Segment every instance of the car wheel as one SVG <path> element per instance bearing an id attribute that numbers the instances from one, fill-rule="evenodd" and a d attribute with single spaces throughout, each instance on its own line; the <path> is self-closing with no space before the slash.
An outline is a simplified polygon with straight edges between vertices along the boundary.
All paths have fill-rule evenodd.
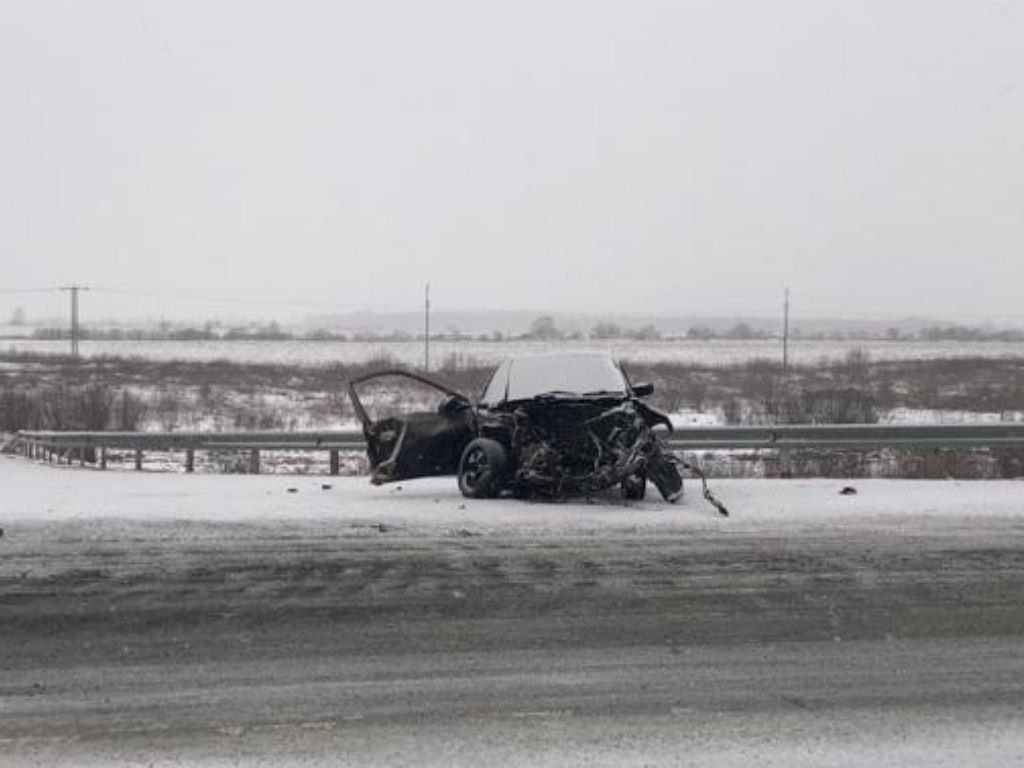
<path id="1" fill-rule="evenodd" d="M 640 501 L 645 498 L 646 488 L 646 476 L 643 474 L 637 474 L 626 478 L 621 485 L 624 499 L 632 501 Z"/>
<path id="2" fill-rule="evenodd" d="M 462 454 L 459 465 L 458 482 L 460 490 L 464 496 L 471 498 L 494 498 L 500 493 L 507 466 L 507 457 L 504 447 L 496 441 L 488 438 L 476 438 L 467 445 Z"/>

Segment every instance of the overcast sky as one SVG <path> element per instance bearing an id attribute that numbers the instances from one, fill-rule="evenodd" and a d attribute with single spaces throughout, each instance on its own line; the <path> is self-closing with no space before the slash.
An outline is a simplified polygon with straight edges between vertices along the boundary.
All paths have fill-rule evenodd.
<path id="1" fill-rule="evenodd" d="M 309 300 L 311 310 L 406 309 L 417 304 L 429 279 L 439 308 L 517 308 L 725 313 L 774 311 L 787 283 L 803 315 L 1024 316 L 1024 4 L 1016 0 L 827 0 L 622 2 L 531 0 L 444 2 L 186 2 L 5 0 L 0 6 L 0 289 L 46 287 L 76 280 L 128 293 L 91 294 L 92 311 L 142 314 L 265 305 L 273 314 Z M 0 294 L 0 311 L 64 308 L 58 296 Z"/>

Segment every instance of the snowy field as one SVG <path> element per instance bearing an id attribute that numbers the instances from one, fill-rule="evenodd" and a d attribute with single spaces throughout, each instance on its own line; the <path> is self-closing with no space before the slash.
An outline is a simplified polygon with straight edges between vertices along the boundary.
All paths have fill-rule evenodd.
<path id="1" fill-rule="evenodd" d="M 294 364 L 355 363 L 386 355 L 405 364 L 420 364 L 423 359 L 423 342 L 349 342 L 292 340 L 287 341 L 84 341 L 81 345 L 82 355 L 136 356 L 162 360 L 226 360 Z M 435 341 L 431 343 L 431 355 L 436 364 L 453 357 L 460 362 L 494 363 L 507 357 L 568 349 L 612 354 L 616 358 L 640 362 L 689 362 L 710 365 L 736 364 L 759 358 L 781 358 L 781 342 L 777 340 L 698 340 L 681 339 L 668 341 L 599 341 L 589 340 L 558 342 L 509 341 L 505 342 L 463 341 L 459 342 Z M 875 360 L 919 360 L 964 357 L 1024 357 L 1024 342 L 892 342 L 876 340 L 834 341 L 793 340 L 790 346 L 790 360 L 796 363 L 816 363 L 824 359 L 842 358 L 852 349 L 863 349 Z M 68 342 L 27 339 L 0 339 L 0 350 L 24 351 L 63 354 L 68 351 Z"/>

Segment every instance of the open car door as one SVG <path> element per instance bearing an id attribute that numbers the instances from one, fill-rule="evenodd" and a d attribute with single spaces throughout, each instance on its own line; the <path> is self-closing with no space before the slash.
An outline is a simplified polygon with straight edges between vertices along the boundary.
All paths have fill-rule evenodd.
<path id="1" fill-rule="evenodd" d="M 367 449 L 371 470 L 371 482 L 378 484 L 420 477 L 456 474 L 460 457 L 465 445 L 475 436 L 475 415 L 468 398 L 430 379 L 403 370 L 385 370 L 352 380 L 348 384 L 349 394 L 367 442 Z M 382 383 L 389 378 L 406 379 L 424 385 L 435 393 L 440 401 L 436 408 L 373 418 L 367 409 L 377 404 L 362 400 L 358 390 Z M 408 387 L 395 387 L 390 392 L 401 398 Z"/>

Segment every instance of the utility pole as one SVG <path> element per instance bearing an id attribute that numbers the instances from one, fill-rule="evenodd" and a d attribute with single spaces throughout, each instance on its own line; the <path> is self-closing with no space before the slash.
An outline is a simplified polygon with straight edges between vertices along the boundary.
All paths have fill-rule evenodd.
<path id="1" fill-rule="evenodd" d="M 784 293 L 783 320 L 783 349 L 782 372 L 784 385 L 788 378 L 788 346 L 789 324 L 789 309 L 790 289 L 786 287 Z"/>
<path id="2" fill-rule="evenodd" d="M 425 325 L 424 340 L 425 344 L 424 355 L 424 370 L 429 372 L 430 366 L 430 285 L 428 281 L 425 288 L 425 312 L 424 319 Z"/>
<path id="3" fill-rule="evenodd" d="M 783 348 L 782 371 L 782 391 L 781 395 L 784 421 L 788 423 L 792 417 L 792 410 L 788 379 L 788 347 L 790 291 L 788 285 L 784 291 L 783 316 Z M 779 451 L 779 476 L 785 478 L 792 477 L 791 455 L 789 449 L 783 448 Z"/>
<path id="4" fill-rule="evenodd" d="M 90 289 L 86 286 L 74 284 L 62 287 L 58 290 L 70 292 L 71 300 L 71 356 L 77 358 L 79 355 L 79 344 L 80 334 L 78 312 L 78 295 L 80 291 L 86 291 Z"/>

